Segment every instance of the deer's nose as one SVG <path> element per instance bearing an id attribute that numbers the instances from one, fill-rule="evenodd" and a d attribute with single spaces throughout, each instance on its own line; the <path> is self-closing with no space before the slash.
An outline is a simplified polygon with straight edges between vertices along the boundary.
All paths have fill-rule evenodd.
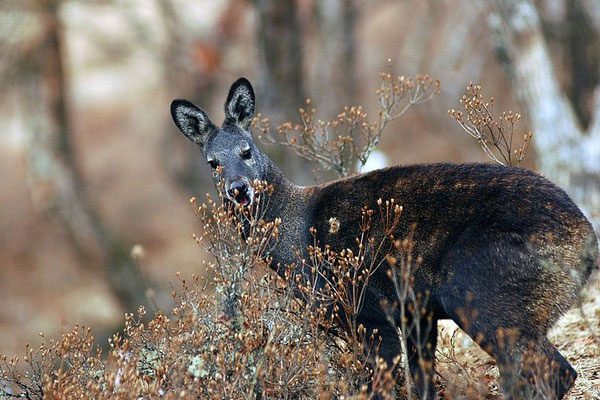
<path id="1" fill-rule="evenodd" d="M 246 182 L 242 180 L 237 180 L 232 182 L 229 186 L 228 193 L 232 198 L 236 198 L 238 197 L 245 196 L 248 190 L 248 186 Z"/>

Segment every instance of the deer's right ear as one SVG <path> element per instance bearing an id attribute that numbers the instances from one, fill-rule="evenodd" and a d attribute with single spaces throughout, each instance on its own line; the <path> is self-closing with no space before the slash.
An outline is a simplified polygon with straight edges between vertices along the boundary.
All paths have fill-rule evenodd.
<path id="1" fill-rule="evenodd" d="M 171 114 L 175 124 L 184 135 L 191 141 L 201 146 L 202 147 L 211 133 L 216 129 L 213 123 L 210 121 L 205 112 L 200 109 L 190 102 L 185 100 L 174 100 L 171 104 Z"/>
<path id="2" fill-rule="evenodd" d="M 242 77 L 234 82 L 231 87 L 225 104 L 225 123 L 233 123 L 245 130 L 248 128 L 254 116 L 255 108 L 255 97 L 253 88 L 249 81 Z"/>

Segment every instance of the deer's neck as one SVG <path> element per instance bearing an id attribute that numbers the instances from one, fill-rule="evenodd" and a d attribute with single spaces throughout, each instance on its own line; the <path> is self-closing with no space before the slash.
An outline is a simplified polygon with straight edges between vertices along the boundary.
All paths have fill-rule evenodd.
<path id="1" fill-rule="evenodd" d="M 310 189 L 298 186 L 289 181 L 277 167 L 269 159 L 266 177 L 267 182 L 273 186 L 273 192 L 269 197 L 263 218 L 268 221 L 277 218 L 281 219 L 279 238 L 274 250 L 270 254 L 273 258 L 271 267 L 277 270 L 278 266 L 284 267 L 298 261 L 297 251 L 304 251 L 307 245 L 308 229 L 307 194 Z"/>

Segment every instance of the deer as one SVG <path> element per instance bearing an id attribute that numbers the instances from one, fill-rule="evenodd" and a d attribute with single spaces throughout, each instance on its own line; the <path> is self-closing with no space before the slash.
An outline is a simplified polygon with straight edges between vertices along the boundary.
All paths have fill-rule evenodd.
<path id="1" fill-rule="evenodd" d="M 578 296 L 592 272 L 598 268 L 598 242 L 591 224 L 564 191 L 537 173 L 518 167 L 484 163 L 451 164 L 447 163 L 393 166 L 315 186 L 302 187 L 292 183 L 255 143 L 251 127 L 255 112 L 255 91 L 247 79 L 241 77 L 232 84 L 224 106 L 225 120 L 218 128 L 203 110 L 186 100 L 174 100 L 171 105 L 171 115 L 176 126 L 187 139 L 196 144 L 212 169 L 219 170 L 224 200 L 243 207 L 252 207 L 256 196 L 252 181 L 267 181 L 273 189 L 263 216 L 267 220 L 281 219 L 277 244 L 270 254 L 272 269 L 295 264 L 300 252 L 316 239 L 338 250 L 355 247 L 361 209 L 366 206 L 375 209 L 378 199 L 393 199 L 403 207 L 401 220 L 394 229 L 396 237 L 404 237 L 412 231 L 413 251 L 420 256 L 420 267 L 413 271 L 413 290 L 429 300 L 422 303 L 428 317 L 420 320 L 425 337 L 420 339 L 412 331 L 406 333 L 409 370 L 414 389 L 420 399 L 437 398 L 434 382 L 438 320 L 451 319 L 497 362 L 500 374 L 500 386 L 507 399 L 533 398 L 539 395 L 542 386 L 550 391 L 550 397 L 562 399 L 574 384 L 578 373 L 547 338 L 548 331 L 560 317 L 577 302 Z M 364 306 L 357 318 L 367 331 L 379 336 L 379 355 L 391 369 L 401 351 L 398 331 L 380 304 L 393 302 L 397 296 L 388 273 L 382 268 L 376 272 L 366 287 Z M 549 373 L 537 377 L 533 358 L 549 369 Z M 340 229 L 328 230 L 331 218 L 336 218 Z M 393 316 L 397 323 L 404 316 L 398 309 Z"/>

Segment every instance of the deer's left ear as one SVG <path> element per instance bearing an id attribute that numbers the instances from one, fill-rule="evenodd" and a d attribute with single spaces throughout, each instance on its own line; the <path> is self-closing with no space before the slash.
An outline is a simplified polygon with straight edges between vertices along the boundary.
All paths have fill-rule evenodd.
<path id="1" fill-rule="evenodd" d="M 242 129 L 247 130 L 254 116 L 255 108 L 255 96 L 252 86 L 248 80 L 242 77 L 235 81 L 231 87 L 225 104 L 225 124 L 229 123 L 233 123 L 237 125 Z"/>

